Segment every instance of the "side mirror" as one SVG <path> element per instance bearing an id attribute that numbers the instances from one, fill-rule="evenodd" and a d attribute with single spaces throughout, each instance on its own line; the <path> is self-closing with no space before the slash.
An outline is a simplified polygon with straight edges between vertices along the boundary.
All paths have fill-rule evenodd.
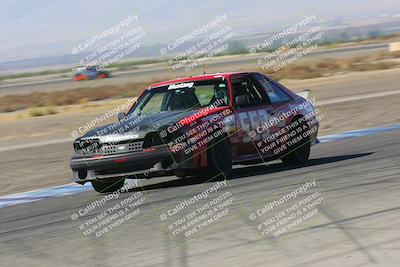
<path id="1" fill-rule="evenodd" d="M 123 113 L 118 113 L 117 117 L 118 119 L 118 121 L 120 121 L 126 117 L 126 114 L 122 112 Z"/>

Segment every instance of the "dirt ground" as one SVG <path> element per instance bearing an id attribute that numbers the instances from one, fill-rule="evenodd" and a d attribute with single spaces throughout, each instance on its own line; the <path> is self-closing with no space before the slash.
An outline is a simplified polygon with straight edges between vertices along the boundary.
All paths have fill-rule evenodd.
<path id="1" fill-rule="evenodd" d="M 396 124 L 400 124 L 400 93 L 399 95 L 374 98 L 335 104 L 331 104 L 320 107 L 325 116 L 321 123 L 321 127 L 318 135 L 323 135 L 364 128 L 376 127 L 380 126 Z"/>

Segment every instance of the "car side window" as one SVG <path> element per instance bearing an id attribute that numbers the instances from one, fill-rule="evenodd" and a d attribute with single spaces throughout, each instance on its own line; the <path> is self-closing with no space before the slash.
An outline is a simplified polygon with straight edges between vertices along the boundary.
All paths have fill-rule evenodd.
<path id="1" fill-rule="evenodd" d="M 265 102 L 263 97 L 259 91 L 255 86 L 249 79 L 244 78 L 242 79 L 236 79 L 232 81 L 232 84 L 234 96 L 234 101 L 236 106 L 239 107 L 244 107 L 249 106 L 260 105 L 264 103 Z"/>
<path id="2" fill-rule="evenodd" d="M 271 103 L 277 103 L 288 102 L 292 100 L 292 98 L 288 95 L 273 81 L 271 81 L 267 79 L 263 76 L 259 74 L 255 74 L 254 76 L 261 85 L 268 96 Z"/>

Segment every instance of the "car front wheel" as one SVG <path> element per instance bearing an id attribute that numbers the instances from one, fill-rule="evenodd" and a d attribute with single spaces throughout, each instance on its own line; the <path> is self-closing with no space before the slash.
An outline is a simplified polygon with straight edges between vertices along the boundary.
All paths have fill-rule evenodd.
<path id="1" fill-rule="evenodd" d="M 92 185 L 95 190 L 96 191 L 100 193 L 111 193 L 116 191 L 122 188 L 124 184 L 125 179 L 106 179 L 102 180 L 97 180 L 91 181 Z"/>
<path id="2" fill-rule="evenodd" d="M 223 175 L 223 178 L 230 178 L 232 171 L 232 159 L 231 148 L 230 143 L 228 138 L 224 136 L 224 137 L 217 140 L 210 146 L 208 153 L 208 175 L 212 177 Z"/>

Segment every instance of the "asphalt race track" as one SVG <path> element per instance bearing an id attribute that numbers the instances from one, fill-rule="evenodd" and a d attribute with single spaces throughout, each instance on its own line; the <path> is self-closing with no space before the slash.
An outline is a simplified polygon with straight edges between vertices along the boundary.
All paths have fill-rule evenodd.
<path id="1" fill-rule="evenodd" d="M 268 165 L 244 166 L 235 169 L 233 179 L 209 182 L 183 179 L 165 181 L 155 179 L 142 190 L 137 188 L 121 194 L 96 208 L 91 212 L 74 219 L 74 213 L 89 203 L 101 202 L 106 196 L 92 191 L 75 195 L 16 205 L 0 209 L 0 266 L 54 266 L 54 262 L 61 266 L 302 266 L 396 266 L 400 259 L 400 202 L 399 182 L 400 164 L 400 130 L 370 136 L 354 138 L 319 144 L 313 148 L 310 162 L 305 166 L 286 168 L 279 161 Z M 301 186 L 309 179 L 315 179 L 318 185 L 314 188 L 324 198 L 317 214 L 278 237 L 263 235 L 258 231 L 258 223 L 251 220 L 251 214 L 263 207 L 272 199 Z M 233 201 L 228 207 L 228 213 L 215 218 L 214 222 L 186 237 L 182 233 L 174 235 L 170 229 L 179 217 L 163 217 L 166 211 L 208 188 L 220 185 L 216 197 L 228 194 Z M 133 214 L 124 222 L 102 236 L 97 237 L 93 234 L 85 236 L 81 230 L 89 225 L 107 209 L 119 204 L 131 203 L 144 199 L 143 203 L 135 207 L 137 213 Z M 181 213 L 189 214 L 216 199 L 210 194 L 208 199 L 204 198 L 185 208 Z M 127 208 L 122 207 L 112 211 L 118 212 Z M 229 186 L 221 186 L 225 181 Z"/>

